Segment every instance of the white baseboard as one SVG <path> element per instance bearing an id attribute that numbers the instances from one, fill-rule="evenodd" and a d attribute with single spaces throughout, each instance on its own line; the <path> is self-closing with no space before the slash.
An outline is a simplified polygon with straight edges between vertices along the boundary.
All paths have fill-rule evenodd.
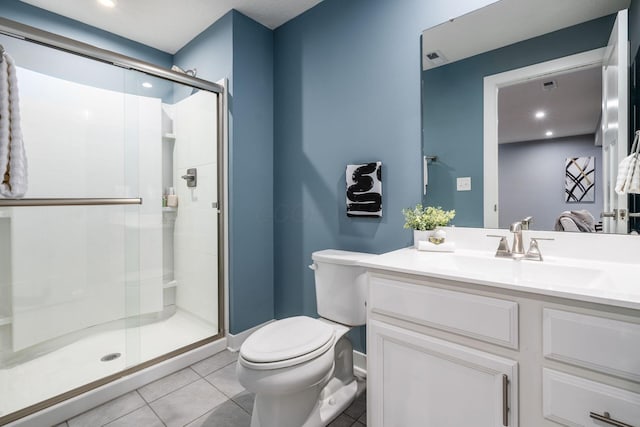
<path id="1" fill-rule="evenodd" d="M 8 427 L 41 427 L 47 425 L 56 425 L 64 421 L 115 398 L 141 387 L 149 383 L 175 372 L 222 351 L 227 347 L 227 339 L 223 338 L 212 343 L 204 345 L 195 349 L 132 374 L 43 410 L 9 424 Z"/>
<path id="2" fill-rule="evenodd" d="M 229 351 L 239 351 L 242 344 L 252 333 L 264 326 L 270 323 L 274 322 L 274 320 L 270 320 L 268 321 L 235 335 L 228 333 L 227 338 L 227 343 Z"/>
<path id="3" fill-rule="evenodd" d="M 367 358 L 366 354 L 353 350 L 354 370 L 354 374 L 358 377 L 362 378 L 366 378 L 367 374 L 367 363 L 366 358 Z"/>

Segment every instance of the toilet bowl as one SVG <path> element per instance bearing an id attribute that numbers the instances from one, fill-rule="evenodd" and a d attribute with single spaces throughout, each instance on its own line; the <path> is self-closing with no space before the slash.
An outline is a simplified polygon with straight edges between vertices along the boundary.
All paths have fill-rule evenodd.
<path id="1" fill-rule="evenodd" d="M 242 344 L 237 364 L 237 375 L 240 382 L 248 391 L 256 394 L 250 427 L 322 427 L 327 425 L 350 405 L 358 391 L 358 383 L 353 374 L 353 346 L 345 335 L 353 326 L 364 325 L 366 317 L 366 283 L 365 270 L 357 264 L 359 260 L 374 255 L 345 251 L 327 250 L 312 253 L 314 263 L 310 266 L 315 272 L 318 313 L 323 317 L 316 319 L 305 316 L 297 316 L 276 321 L 257 330 Z"/>

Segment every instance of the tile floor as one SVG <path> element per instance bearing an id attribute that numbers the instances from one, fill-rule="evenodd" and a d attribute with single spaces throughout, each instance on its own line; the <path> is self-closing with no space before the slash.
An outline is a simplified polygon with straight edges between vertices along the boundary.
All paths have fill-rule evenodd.
<path id="1" fill-rule="evenodd" d="M 118 427 L 171 427 L 176 426 L 201 427 L 249 427 L 253 401 L 253 395 L 245 390 L 236 378 L 235 371 L 236 353 L 224 351 L 168 376 L 151 383 L 68 420 L 55 427 L 95 427 L 99 426 Z M 366 425 L 366 392 L 329 425 L 331 427 L 362 427 Z"/>

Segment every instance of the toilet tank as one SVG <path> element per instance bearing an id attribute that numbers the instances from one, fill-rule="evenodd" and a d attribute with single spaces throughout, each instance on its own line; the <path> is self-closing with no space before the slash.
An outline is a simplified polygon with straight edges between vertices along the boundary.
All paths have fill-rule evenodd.
<path id="1" fill-rule="evenodd" d="M 376 256 L 373 254 L 329 249 L 315 252 L 312 255 L 313 264 L 309 267 L 315 271 L 315 282 L 317 306 L 317 311 L 321 317 L 343 324 L 351 326 L 365 325 L 366 321 L 366 308 L 367 286 L 366 269 L 358 265 L 361 259 Z"/>

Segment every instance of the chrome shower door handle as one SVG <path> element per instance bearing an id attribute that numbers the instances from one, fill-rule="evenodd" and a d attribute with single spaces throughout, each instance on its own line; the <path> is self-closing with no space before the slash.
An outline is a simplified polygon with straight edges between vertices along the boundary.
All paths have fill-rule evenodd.
<path id="1" fill-rule="evenodd" d="M 186 174 L 181 176 L 181 178 L 186 180 L 187 186 L 188 187 L 196 187 L 197 185 L 197 169 L 195 168 L 191 168 L 187 169 Z"/>

